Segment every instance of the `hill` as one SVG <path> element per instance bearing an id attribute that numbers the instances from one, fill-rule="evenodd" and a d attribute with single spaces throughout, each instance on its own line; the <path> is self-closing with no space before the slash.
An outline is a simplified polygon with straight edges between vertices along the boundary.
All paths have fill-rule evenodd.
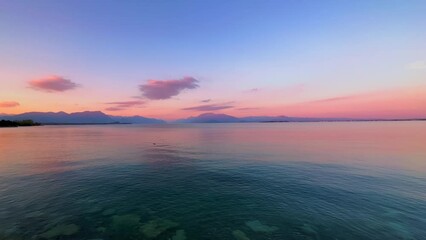
<path id="1" fill-rule="evenodd" d="M 12 121 L 21 121 L 29 119 L 42 124 L 101 124 L 124 123 L 166 123 L 162 120 L 151 118 L 147 118 L 140 116 L 125 117 L 119 116 L 110 116 L 100 111 L 90 111 L 70 113 L 66 113 L 61 111 L 62 112 L 30 112 L 14 115 L 6 115 L 0 116 L 0 120 L 1 119 Z"/>

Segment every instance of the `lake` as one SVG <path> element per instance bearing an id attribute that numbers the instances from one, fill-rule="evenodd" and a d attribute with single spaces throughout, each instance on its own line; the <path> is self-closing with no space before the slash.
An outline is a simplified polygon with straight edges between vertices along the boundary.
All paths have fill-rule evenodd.
<path id="1" fill-rule="evenodd" d="M 170 239 L 174 240 L 193 239 L 234 239 L 238 240 L 257 239 L 426 239 L 426 122 L 409 121 L 405 122 L 345 122 L 289 123 L 127 125 L 61 126 L 20 127 L 0 130 L 0 239 Z"/>

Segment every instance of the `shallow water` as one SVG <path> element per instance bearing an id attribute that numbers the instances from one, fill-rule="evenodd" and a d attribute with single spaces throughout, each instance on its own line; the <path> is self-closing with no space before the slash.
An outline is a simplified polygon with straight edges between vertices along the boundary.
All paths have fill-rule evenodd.
<path id="1" fill-rule="evenodd" d="M 194 239 L 426 239 L 426 122 L 405 122 L 290 123 L 224 124 L 63 126 L 51 126 L 5 129 L 0 129 L 0 239 L 171 239 L 175 240 Z"/>

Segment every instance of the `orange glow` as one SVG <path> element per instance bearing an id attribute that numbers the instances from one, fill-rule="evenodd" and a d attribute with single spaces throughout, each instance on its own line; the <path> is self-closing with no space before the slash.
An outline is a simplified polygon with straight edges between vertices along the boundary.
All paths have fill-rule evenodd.
<path id="1" fill-rule="evenodd" d="M 284 97 L 280 99 L 276 91 L 270 93 L 262 89 L 262 95 L 254 94 L 242 95 L 240 100 L 231 101 L 225 98 L 215 99 L 212 104 L 218 105 L 223 104 L 233 107 L 209 112 L 230 114 L 237 117 L 262 115 L 273 116 L 282 115 L 300 117 L 332 117 L 355 118 L 426 118 L 426 86 L 419 86 L 415 88 L 408 88 L 343 96 L 331 96 L 327 98 L 304 100 L 299 96 Z M 80 88 L 73 91 L 62 93 L 51 93 L 33 92 L 18 99 L 19 107 L 0 108 L 0 113 L 15 114 L 32 111 L 52 111 L 56 112 L 60 111 L 71 112 L 99 110 L 111 115 L 121 115 L 125 116 L 138 115 L 172 120 L 192 116 L 197 116 L 205 111 L 181 110 L 188 107 L 200 105 L 200 100 L 204 97 L 196 94 L 188 94 L 186 99 L 173 99 L 152 101 L 130 98 L 122 98 L 127 102 L 141 102 L 129 108 L 115 109 L 108 104 L 117 99 L 94 99 L 91 89 Z"/>

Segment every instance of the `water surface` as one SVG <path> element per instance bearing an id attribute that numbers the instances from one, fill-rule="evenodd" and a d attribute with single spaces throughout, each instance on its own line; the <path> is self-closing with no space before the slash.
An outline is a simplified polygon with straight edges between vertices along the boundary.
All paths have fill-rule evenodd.
<path id="1" fill-rule="evenodd" d="M 426 239 L 426 122 L 407 122 L 286 123 L 151 125 L 53 126 L 0 129 L 0 239 L 217 239 L 405 239 Z"/>

